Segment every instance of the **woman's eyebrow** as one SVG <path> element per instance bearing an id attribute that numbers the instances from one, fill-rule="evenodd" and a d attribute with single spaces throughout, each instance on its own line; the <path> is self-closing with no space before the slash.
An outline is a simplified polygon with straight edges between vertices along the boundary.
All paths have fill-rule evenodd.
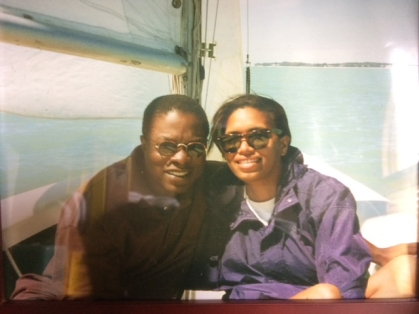
<path id="1" fill-rule="evenodd" d="M 264 130 L 268 128 L 264 127 L 256 127 L 254 128 L 253 128 L 246 130 L 247 131 L 243 133 L 241 132 L 236 131 L 225 133 L 226 135 L 229 134 L 245 134 L 249 133 L 253 131 L 260 130 Z"/>

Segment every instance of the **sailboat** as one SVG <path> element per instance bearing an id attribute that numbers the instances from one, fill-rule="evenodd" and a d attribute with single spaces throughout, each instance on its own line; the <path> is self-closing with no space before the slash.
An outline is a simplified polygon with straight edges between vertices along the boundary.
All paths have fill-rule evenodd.
<path id="1" fill-rule="evenodd" d="M 32 144 L 41 142 L 39 138 L 15 143 L 19 136 L 13 132 L 26 125 L 26 116 L 36 120 L 39 126 L 56 121 L 66 121 L 81 128 L 95 121 L 118 119 L 140 121 L 143 108 L 150 100 L 164 92 L 181 93 L 199 100 L 210 118 L 225 99 L 244 92 L 242 40 L 241 39 L 240 1 L 160 0 L 147 1 L 127 0 L 80 0 L 76 1 L 54 0 L 33 1 L 17 0 L 0 0 L 0 33 L 2 62 L 1 111 L 17 116 L 16 121 L 2 120 L 1 133 L 1 215 L 3 248 L 17 275 L 23 271 L 8 249 L 33 239 L 54 227 L 63 203 L 89 177 L 104 166 L 125 156 L 111 153 L 106 157 L 93 143 L 83 143 L 85 132 L 73 141 L 74 148 L 92 145 L 91 165 L 75 170 L 77 165 L 55 175 L 48 172 L 48 166 L 25 160 L 25 154 Z M 310 156 L 305 156 L 309 166 L 336 177 L 351 188 L 359 202 L 371 207 L 375 216 L 386 211 L 390 200 Z M 54 149 L 54 143 L 44 143 L 42 147 L 32 146 L 43 154 L 39 160 L 58 155 L 57 151 L 48 152 L 48 145 Z M 221 156 L 214 151 L 209 159 L 221 160 Z M 60 161 L 63 165 L 70 162 L 65 159 Z"/>

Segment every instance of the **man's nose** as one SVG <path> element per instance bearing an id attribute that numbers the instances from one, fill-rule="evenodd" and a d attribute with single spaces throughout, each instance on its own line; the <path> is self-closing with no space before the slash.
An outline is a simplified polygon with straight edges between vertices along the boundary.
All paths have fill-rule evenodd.
<path id="1" fill-rule="evenodd" d="M 180 146 L 179 145 L 177 152 L 172 156 L 171 160 L 174 161 L 178 162 L 180 164 L 184 164 L 188 162 L 190 158 L 187 153 L 186 151 L 186 147 Z"/>

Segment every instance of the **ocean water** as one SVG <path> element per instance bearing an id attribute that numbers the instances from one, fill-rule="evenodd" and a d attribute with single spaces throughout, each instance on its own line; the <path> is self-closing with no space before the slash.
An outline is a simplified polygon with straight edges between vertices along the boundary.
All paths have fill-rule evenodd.
<path id="1" fill-rule="evenodd" d="M 286 108 L 293 138 L 291 143 L 300 148 L 304 153 L 317 158 L 380 193 L 387 189 L 383 180 L 383 152 L 395 151 L 394 143 L 385 139 L 386 117 L 392 105 L 392 74 L 390 69 L 372 68 L 327 68 L 293 67 L 252 67 L 251 72 L 252 92 L 274 98 Z M 128 155 L 139 142 L 141 131 L 141 119 L 46 119 L 22 116 L 1 112 L 0 168 L 1 199 L 45 185 L 70 179 L 86 173 L 93 173 L 107 165 Z"/>
<path id="2" fill-rule="evenodd" d="M 1 131 L 0 154 L 0 182 L 1 186 L 0 195 L 4 198 L 50 184 L 72 179 L 87 174 L 92 174 L 104 167 L 127 156 L 140 141 L 141 129 L 141 119 L 48 119 L 23 116 L 0 112 Z"/>

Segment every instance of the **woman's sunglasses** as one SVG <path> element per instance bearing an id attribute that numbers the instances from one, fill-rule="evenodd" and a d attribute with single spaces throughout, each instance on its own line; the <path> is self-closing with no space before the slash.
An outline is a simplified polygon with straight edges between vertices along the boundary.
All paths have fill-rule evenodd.
<path id="1" fill-rule="evenodd" d="M 216 144 L 220 149 L 223 153 L 237 153 L 237 152 L 241 145 L 243 138 L 245 139 L 249 146 L 255 149 L 261 149 L 265 148 L 268 144 L 272 134 L 281 135 L 283 132 L 279 129 L 260 129 L 258 130 L 254 130 L 248 133 L 244 134 L 228 134 L 217 138 Z"/>
<path id="2" fill-rule="evenodd" d="M 155 145 L 155 147 L 160 154 L 161 156 L 165 156 L 166 157 L 175 155 L 179 150 L 182 147 L 184 147 L 186 152 L 189 157 L 195 158 L 203 156 L 206 152 L 206 147 L 204 144 L 197 142 L 192 142 L 187 144 L 171 142 L 172 141 L 164 141 L 166 142 L 162 142 L 157 145 Z"/>

